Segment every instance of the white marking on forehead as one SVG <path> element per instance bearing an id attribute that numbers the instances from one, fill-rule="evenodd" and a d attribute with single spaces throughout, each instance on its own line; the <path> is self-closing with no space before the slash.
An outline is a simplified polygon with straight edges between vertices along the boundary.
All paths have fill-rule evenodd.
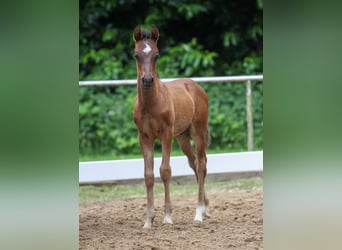
<path id="1" fill-rule="evenodd" d="M 145 48 L 143 50 L 144 53 L 147 54 L 152 50 L 148 43 L 145 43 Z"/>

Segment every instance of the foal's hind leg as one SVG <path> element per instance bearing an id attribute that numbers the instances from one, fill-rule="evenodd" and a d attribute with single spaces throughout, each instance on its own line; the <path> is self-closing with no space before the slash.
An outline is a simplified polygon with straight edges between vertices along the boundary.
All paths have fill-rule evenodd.
<path id="1" fill-rule="evenodd" d="M 195 152 L 192 148 L 190 142 L 190 136 L 187 134 L 182 134 L 176 137 L 176 138 L 181 149 L 183 153 L 187 156 L 189 165 L 193 170 L 196 176 L 196 180 L 198 183 L 198 175 L 196 167 L 196 157 Z"/>
<path id="2" fill-rule="evenodd" d="M 196 163 L 198 174 L 198 205 L 196 211 L 195 219 L 193 220 L 201 222 L 203 221 L 203 215 L 207 215 L 210 216 L 209 213 L 208 203 L 209 203 L 208 199 L 206 199 L 205 194 L 204 187 L 207 170 L 206 163 L 207 165 L 206 148 L 206 142 L 205 133 L 196 133 L 193 137 L 196 147 L 196 153 L 197 159 Z"/>
<path id="3" fill-rule="evenodd" d="M 187 156 L 189 165 L 193 170 L 196 176 L 196 180 L 198 184 L 199 182 L 199 178 L 197 164 L 197 159 L 196 153 L 191 146 L 190 142 L 190 138 L 189 134 L 185 133 L 177 137 L 176 138 L 183 153 Z M 205 211 L 204 212 L 205 216 L 210 217 L 209 208 L 209 202 L 203 186 Z"/>

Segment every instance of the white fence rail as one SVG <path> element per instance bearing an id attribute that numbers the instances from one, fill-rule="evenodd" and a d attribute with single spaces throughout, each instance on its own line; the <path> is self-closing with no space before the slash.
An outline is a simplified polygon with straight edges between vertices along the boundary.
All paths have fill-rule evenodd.
<path id="1" fill-rule="evenodd" d="M 247 147 L 249 151 L 252 151 L 254 147 L 254 143 L 253 136 L 254 138 L 253 125 L 253 115 L 252 92 L 251 81 L 259 82 L 263 81 L 263 75 L 246 75 L 244 76 L 230 76 L 208 77 L 196 77 L 190 78 L 199 83 L 207 82 L 205 83 L 222 82 L 246 82 L 246 108 L 247 130 Z M 132 85 L 136 85 L 137 81 L 136 79 L 131 79 L 129 80 L 116 80 L 82 81 L 78 82 L 80 87 L 101 86 L 109 86 Z M 160 80 L 164 82 L 170 82 L 179 78 L 165 78 Z"/>
<path id="2" fill-rule="evenodd" d="M 255 81 L 259 81 L 257 82 L 263 81 L 263 75 L 248 75 L 244 76 L 230 76 L 208 77 L 192 77 L 191 79 L 197 82 L 202 83 L 207 82 L 205 83 L 214 82 L 238 82 Z M 100 80 L 84 81 L 80 81 L 79 84 L 80 87 L 95 86 L 110 86 L 131 85 L 136 85 L 137 81 L 137 79 L 131 79 L 127 80 Z M 160 80 L 164 82 L 169 82 L 177 79 L 179 78 L 164 78 Z"/>
<path id="3" fill-rule="evenodd" d="M 141 159 L 119 160 L 104 161 L 82 162 L 79 163 L 79 184 L 108 182 L 117 180 L 144 179 L 144 162 L 142 158 Z M 263 151 L 254 151 L 252 152 L 231 153 L 223 154 L 211 154 L 207 155 L 207 174 L 230 173 L 253 172 L 263 172 Z M 195 175 L 189 166 L 185 156 L 180 156 L 178 157 L 171 157 L 170 163 L 172 170 L 172 176 L 182 176 Z M 161 157 L 154 159 L 154 173 L 155 177 L 160 177 L 159 168 L 161 161 Z"/>

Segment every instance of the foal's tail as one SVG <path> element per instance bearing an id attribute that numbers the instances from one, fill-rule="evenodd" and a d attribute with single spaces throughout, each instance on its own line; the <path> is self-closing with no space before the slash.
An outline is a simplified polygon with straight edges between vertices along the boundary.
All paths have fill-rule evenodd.
<path id="1" fill-rule="evenodd" d="M 206 141 L 207 149 L 211 143 L 211 137 L 208 129 L 206 132 Z"/>

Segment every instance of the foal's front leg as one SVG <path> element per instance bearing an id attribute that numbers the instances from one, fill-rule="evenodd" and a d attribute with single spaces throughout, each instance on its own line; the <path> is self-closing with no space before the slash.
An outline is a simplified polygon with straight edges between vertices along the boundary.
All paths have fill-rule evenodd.
<path id="1" fill-rule="evenodd" d="M 154 140 L 149 139 L 140 134 L 139 137 L 140 146 L 143 154 L 144 160 L 144 176 L 145 184 L 147 192 L 147 203 L 146 220 L 144 226 L 144 228 L 151 228 L 152 226 L 155 215 L 154 200 L 153 194 L 154 180 L 154 159 L 153 161 L 154 153 Z"/>
<path id="2" fill-rule="evenodd" d="M 172 209 L 170 197 L 170 192 L 169 188 L 171 177 L 170 156 L 172 144 L 172 130 L 170 131 L 165 131 L 163 136 L 161 140 L 162 144 L 162 163 L 160 169 L 160 174 L 162 181 L 163 179 L 165 194 L 165 199 L 164 212 L 165 216 L 163 222 L 169 224 L 173 224 L 171 215 L 172 213 Z"/>

